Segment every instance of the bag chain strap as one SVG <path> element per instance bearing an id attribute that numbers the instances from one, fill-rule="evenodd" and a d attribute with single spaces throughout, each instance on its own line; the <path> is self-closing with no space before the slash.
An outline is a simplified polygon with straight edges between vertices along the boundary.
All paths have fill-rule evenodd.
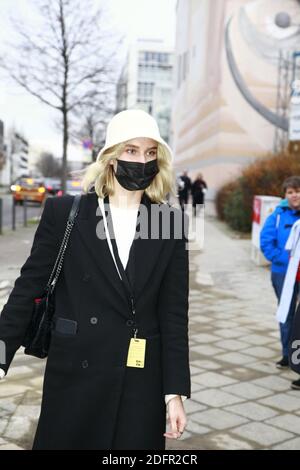
<path id="1" fill-rule="evenodd" d="M 67 223 L 63 239 L 61 244 L 59 250 L 54 266 L 51 273 L 47 284 L 44 291 L 52 293 L 58 280 L 63 264 L 63 261 L 68 242 L 75 220 L 78 210 L 78 205 L 75 212 L 71 218 L 67 220 Z"/>

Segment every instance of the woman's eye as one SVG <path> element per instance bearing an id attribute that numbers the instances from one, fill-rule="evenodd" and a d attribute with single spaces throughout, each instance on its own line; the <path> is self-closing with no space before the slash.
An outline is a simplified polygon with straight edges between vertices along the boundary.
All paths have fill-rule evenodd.
<path id="1" fill-rule="evenodd" d="M 127 149 L 127 152 L 131 154 L 134 154 L 135 150 L 136 149 Z"/>
<path id="2" fill-rule="evenodd" d="M 148 155 L 152 157 L 155 157 L 157 155 L 156 152 L 157 151 L 152 151 L 148 152 Z"/>

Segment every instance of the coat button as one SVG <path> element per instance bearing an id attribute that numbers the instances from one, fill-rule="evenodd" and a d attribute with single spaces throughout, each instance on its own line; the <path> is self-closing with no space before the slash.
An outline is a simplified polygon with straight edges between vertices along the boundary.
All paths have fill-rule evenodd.
<path id="1" fill-rule="evenodd" d="M 90 323 L 93 325 L 97 324 L 98 320 L 98 318 L 96 317 L 91 317 L 90 319 Z"/>
<path id="2" fill-rule="evenodd" d="M 88 366 L 88 362 L 89 361 L 86 360 L 82 361 L 82 365 L 81 363 L 82 367 L 83 368 L 87 368 Z"/>
<path id="3" fill-rule="evenodd" d="M 88 281 L 89 281 L 91 276 L 88 274 L 84 274 L 83 279 L 82 277 L 83 281 L 87 282 Z"/>
<path id="4" fill-rule="evenodd" d="M 135 322 L 132 320 L 127 320 L 126 322 L 127 326 L 133 326 Z"/>

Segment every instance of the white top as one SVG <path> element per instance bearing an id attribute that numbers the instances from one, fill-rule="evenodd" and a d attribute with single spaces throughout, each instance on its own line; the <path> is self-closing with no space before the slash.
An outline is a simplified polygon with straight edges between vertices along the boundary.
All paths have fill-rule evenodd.
<path id="1" fill-rule="evenodd" d="M 112 205 L 110 205 L 111 212 L 113 225 L 119 256 L 125 271 L 127 264 L 130 250 L 135 234 L 136 228 L 137 216 L 138 208 L 134 209 L 118 208 Z"/>

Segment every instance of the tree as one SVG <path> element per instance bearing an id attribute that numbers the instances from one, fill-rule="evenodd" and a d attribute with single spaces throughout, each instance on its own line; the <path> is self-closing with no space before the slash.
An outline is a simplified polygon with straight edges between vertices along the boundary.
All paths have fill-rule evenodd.
<path id="1" fill-rule="evenodd" d="M 48 152 L 42 152 L 36 165 L 37 168 L 44 177 L 57 177 L 61 176 L 61 165 L 59 161 L 54 157 L 54 155 Z"/>
<path id="2" fill-rule="evenodd" d="M 64 191 L 67 174 L 67 151 L 69 139 L 69 125 L 71 117 L 79 113 L 81 108 L 96 100 L 101 99 L 116 82 L 116 63 L 114 62 L 120 41 L 105 28 L 105 16 L 104 11 L 101 7 L 95 11 L 95 3 L 91 0 L 40 0 L 31 2 L 35 7 L 39 18 L 34 29 L 20 20 L 12 19 L 14 30 L 19 36 L 18 43 L 10 44 L 6 55 L 0 59 L 0 67 L 20 86 L 43 103 L 61 113 L 62 141 L 62 188 Z"/>
<path id="3" fill-rule="evenodd" d="M 79 113 L 79 119 L 74 118 L 70 124 L 70 132 L 72 140 L 83 145 L 84 142 L 90 142 L 91 148 L 92 160 L 95 161 L 99 149 L 103 146 L 105 138 L 105 131 L 108 119 L 113 115 L 115 111 L 114 102 L 112 98 L 112 93 L 106 93 L 108 94 L 96 99 L 91 99 L 90 101 L 79 106 L 80 111 Z"/>

